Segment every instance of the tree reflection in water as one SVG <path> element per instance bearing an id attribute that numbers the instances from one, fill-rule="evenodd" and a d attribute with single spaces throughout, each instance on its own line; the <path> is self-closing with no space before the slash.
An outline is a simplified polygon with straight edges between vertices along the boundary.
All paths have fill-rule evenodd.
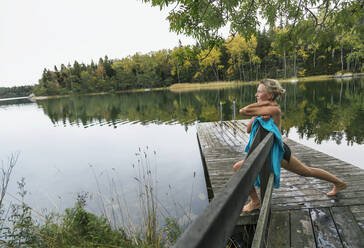
<path id="1" fill-rule="evenodd" d="M 81 125 L 86 128 L 95 125 L 111 125 L 116 128 L 123 123 L 139 123 L 147 125 L 149 123 L 161 124 L 178 123 L 188 126 L 198 122 L 219 121 L 219 102 L 222 102 L 223 110 L 223 120 L 230 120 L 232 116 L 232 109 L 233 101 L 236 101 L 237 109 L 255 101 L 256 85 L 246 85 L 240 87 L 216 90 L 207 90 L 183 92 L 157 91 L 89 96 L 78 96 L 66 98 L 42 100 L 37 102 L 54 124 L 73 125 Z M 296 127 L 301 137 L 314 138 L 319 145 L 322 141 L 332 139 L 340 144 L 345 136 L 347 144 L 364 144 L 364 99 L 363 94 L 364 78 L 351 80 L 287 83 L 282 85 L 287 91 L 280 104 L 283 112 L 282 121 L 282 127 L 283 133 L 288 134 L 292 127 Z M 245 118 L 237 115 L 238 119 Z"/>

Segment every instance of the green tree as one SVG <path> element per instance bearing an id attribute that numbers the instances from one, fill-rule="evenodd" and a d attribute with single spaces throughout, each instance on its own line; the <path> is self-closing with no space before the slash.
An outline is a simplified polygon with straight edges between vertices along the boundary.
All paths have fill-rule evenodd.
<path id="1" fill-rule="evenodd" d="M 287 76 L 287 52 L 290 50 L 291 46 L 289 36 L 289 30 L 285 28 L 275 28 L 274 31 L 274 36 L 275 34 L 274 40 L 271 45 L 272 45 L 272 48 L 271 55 L 275 55 L 282 58 L 283 62 L 282 65 L 283 63 L 284 78 L 288 77 Z"/>
<path id="2" fill-rule="evenodd" d="M 180 74 L 181 74 L 183 70 L 187 70 L 192 66 L 191 59 L 191 51 L 188 47 L 190 46 L 184 47 L 180 45 L 180 46 L 173 49 L 170 54 L 170 58 L 169 60 L 172 66 L 171 75 L 177 75 L 177 82 L 180 84 L 181 80 Z"/>
<path id="3" fill-rule="evenodd" d="M 210 68 L 211 68 L 214 73 L 217 82 L 219 79 L 219 70 L 223 68 L 224 67 L 218 63 L 220 63 L 220 59 L 221 53 L 219 49 L 215 47 L 213 49 L 209 50 L 202 50 L 198 57 L 199 63 L 201 67 L 201 70 L 204 71 Z"/>
<path id="4" fill-rule="evenodd" d="M 182 1 L 176 0 L 143 0 L 143 2 L 149 3 L 162 9 L 171 6 L 175 6 L 169 13 L 168 19 L 170 23 L 170 29 L 178 33 L 182 33 L 195 38 L 202 44 L 208 44 L 210 48 L 215 43 L 223 43 L 221 36 L 221 29 L 230 23 L 230 35 L 238 33 L 245 37 L 249 37 L 256 32 L 260 22 L 258 15 L 270 26 L 274 27 L 280 18 L 286 23 L 290 23 L 293 27 L 308 16 L 314 19 L 317 26 L 322 26 L 326 24 L 326 19 L 333 17 L 340 9 L 347 7 L 347 4 L 353 2 L 362 7 L 352 10 L 357 13 L 362 11 L 363 5 L 362 1 L 358 0 L 350 1 L 324 0 L 297 1 L 295 0 L 260 1 L 246 0 L 226 1 L 214 0 L 186 0 Z M 321 13 L 325 14 L 319 15 Z"/>
<path id="5" fill-rule="evenodd" d="M 245 39 L 239 35 L 235 35 L 234 37 L 230 37 L 226 40 L 225 45 L 230 55 L 229 63 L 228 74 L 232 74 L 236 69 L 238 72 L 239 76 L 239 80 L 242 81 L 243 79 L 246 80 L 244 68 L 244 53 L 248 50 L 247 43 Z"/>

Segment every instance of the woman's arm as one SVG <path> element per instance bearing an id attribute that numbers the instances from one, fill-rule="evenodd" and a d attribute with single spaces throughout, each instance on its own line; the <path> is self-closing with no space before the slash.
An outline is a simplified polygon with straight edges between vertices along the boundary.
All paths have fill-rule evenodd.
<path id="1" fill-rule="evenodd" d="M 257 116 L 253 116 L 250 120 L 247 126 L 247 133 L 250 133 L 251 131 L 252 125 L 256 117 Z"/>
<path id="2" fill-rule="evenodd" d="M 272 116 L 277 114 L 281 112 L 279 105 L 275 102 L 269 101 L 260 101 L 262 102 L 255 103 L 248 105 L 241 109 L 240 109 L 239 113 L 243 115 L 250 116 L 259 116 L 268 115 Z"/>

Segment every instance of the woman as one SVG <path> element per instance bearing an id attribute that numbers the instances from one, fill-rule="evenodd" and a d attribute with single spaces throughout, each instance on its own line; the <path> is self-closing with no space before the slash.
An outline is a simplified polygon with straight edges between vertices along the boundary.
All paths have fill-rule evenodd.
<path id="1" fill-rule="evenodd" d="M 285 92 L 285 91 L 277 80 L 267 79 L 263 79 L 259 84 L 255 97 L 257 98 L 257 102 L 240 109 L 240 114 L 248 116 L 253 116 L 250 121 L 247 128 L 247 132 L 250 133 L 254 119 L 258 116 L 261 116 L 265 120 L 272 118 L 278 129 L 281 130 L 281 110 L 277 101 Z M 284 169 L 305 177 L 314 177 L 320 179 L 325 180 L 334 184 L 333 189 L 326 194 L 329 196 L 334 196 L 338 191 L 343 190 L 347 187 L 346 183 L 330 173 L 321 169 L 308 167 L 291 154 L 289 147 L 284 143 L 284 148 L 285 152 L 281 161 L 281 165 Z M 248 212 L 260 208 L 261 203 L 254 187 L 254 185 L 249 195 L 251 200 L 248 204 L 243 207 L 243 212 Z M 237 171 L 243 164 L 243 160 L 236 163 L 233 167 L 234 171 Z"/>

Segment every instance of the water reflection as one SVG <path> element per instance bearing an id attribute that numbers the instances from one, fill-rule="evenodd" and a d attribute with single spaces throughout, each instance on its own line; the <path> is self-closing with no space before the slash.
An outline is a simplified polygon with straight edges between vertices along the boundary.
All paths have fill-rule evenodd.
<path id="1" fill-rule="evenodd" d="M 207 193 L 196 136 L 196 128 L 192 125 L 186 130 L 184 126 L 179 125 L 153 124 L 145 125 L 128 123 L 120 126 L 116 129 L 107 125 L 102 126 L 98 125 L 91 128 L 84 128 L 74 125 L 52 124 L 49 119 L 35 103 L 24 105 L 13 105 L 0 108 L 0 115 L 2 119 L 0 123 L 0 135 L 3 146 L 0 152 L 0 160 L 6 162 L 6 158 L 13 152 L 19 151 L 20 155 L 17 165 L 14 169 L 6 199 L 8 203 L 17 199 L 17 181 L 25 177 L 27 194 L 26 201 L 36 212 L 46 209 L 61 212 L 66 208 L 72 207 L 79 192 L 88 192 L 87 208 L 95 213 L 114 217 L 114 210 L 119 212 L 121 205 L 125 219 L 131 217 L 133 223 L 137 223 L 141 215 L 139 203 L 138 180 L 140 167 L 148 164 L 153 171 L 153 177 L 157 185 L 156 189 L 160 211 L 165 215 L 161 217 L 176 217 L 181 219 L 198 215 L 207 204 Z"/>
<path id="2" fill-rule="evenodd" d="M 117 198 L 110 194 L 109 183 L 115 181 L 131 208 L 135 210 L 138 200 L 135 188 L 135 169 L 132 165 L 137 163 L 135 155 L 139 148 L 149 147 L 157 152 L 157 156 L 151 156 L 158 170 L 160 200 L 170 212 L 174 212 L 183 219 L 189 211 L 194 216 L 199 214 L 207 204 L 205 183 L 196 136 L 196 122 L 219 121 L 219 102 L 223 107 L 223 120 L 229 120 L 233 117 L 232 108 L 233 101 L 237 102 L 237 109 L 255 101 L 256 84 L 246 86 L 221 90 L 209 90 L 178 93 L 164 91 L 87 96 L 43 100 L 33 103 L 26 100 L 0 102 L 0 121 L 1 140 L 4 144 L 0 152 L 0 159 L 5 159 L 12 151 L 21 151 L 20 159 L 15 171 L 11 192 L 16 195 L 16 182 L 22 177 L 26 177 L 27 187 L 31 195 L 30 205 L 38 208 L 50 208 L 54 205 L 59 209 L 72 206 L 77 192 L 87 191 L 93 198 L 88 207 L 97 213 L 102 213 L 100 203 L 96 198 L 101 195 L 113 199 Z M 364 99 L 363 94 L 364 78 L 347 81 L 332 81 L 305 83 L 291 83 L 283 85 L 287 93 L 280 103 L 283 111 L 282 122 L 283 132 L 291 137 L 297 134 L 301 137 L 310 138 L 326 147 L 326 141 L 334 140 L 337 144 L 344 143 L 352 145 L 347 153 L 352 157 L 356 149 L 361 149 L 364 142 Z M 99 180 L 101 187 L 96 186 L 95 180 Z M 108 201 L 109 207 L 115 203 Z M 336 146 L 333 150 L 338 154 Z M 244 117 L 236 115 L 238 119 Z"/>
<path id="3" fill-rule="evenodd" d="M 300 83 L 292 85 L 287 85 L 288 94 L 284 101 L 284 113 L 283 117 L 282 128 L 288 133 L 291 127 L 296 127 L 301 137 L 314 138 L 316 143 L 320 144 L 323 140 L 335 140 L 337 144 L 341 144 L 344 136 L 347 143 L 351 144 L 355 143 L 359 144 L 363 144 L 364 133 L 361 128 L 364 123 L 364 101 L 363 93 L 364 81 L 359 79 L 349 81 L 343 81 L 339 82 L 335 81 L 304 83 Z"/>
<path id="4" fill-rule="evenodd" d="M 219 90 L 212 90 L 178 93 L 166 91 L 121 94 L 115 95 L 84 96 L 38 101 L 37 103 L 55 125 L 81 125 L 86 128 L 96 125 L 107 125 L 115 127 L 127 123 L 139 123 L 143 125 L 154 124 L 169 124 L 180 123 L 187 127 L 197 121 L 202 122 L 219 120 L 219 102 L 223 102 L 223 120 L 231 120 L 233 115 L 232 110 L 233 101 L 236 101 L 238 108 L 255 101 L 254 95 L 256 90 L 256 85 L 248 85 L 238 88 Z M 291 128 L 296 127 L 301 137 L 314 138 L 318 144 L 325 140 L 334 139 L 339 145 L 343 140 L 343 136 L 348 144 L 364 144 L 364 132 L 362 128 L 364 124 L 364 112 L 363 95 L 364 79 L 355 79 L 347 81 L 330 81 L 303 83 L 303 82 L 284 84 L 287 93 L 280 103 L 283 111 L 282 122 L 283 133 L 289 134 Z M 237 118 L 245 118 L 238 115 Z"/>

